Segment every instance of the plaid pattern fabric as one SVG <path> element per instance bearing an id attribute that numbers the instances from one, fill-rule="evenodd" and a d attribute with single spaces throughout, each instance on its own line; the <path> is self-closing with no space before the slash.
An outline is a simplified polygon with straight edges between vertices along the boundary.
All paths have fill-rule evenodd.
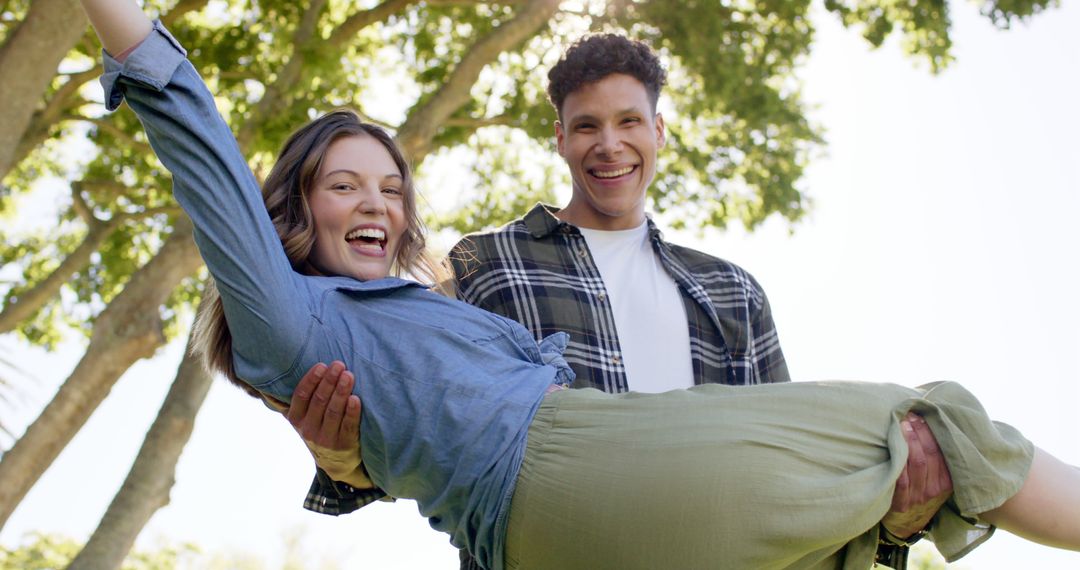
<path id="1" fill-rule="evenodd" d="M 521 322 L 538 340 L 557 331 L 568 331 L 571 339 L 564 356 L 577 375 L 573 387 L 592 387 L 615 393 L 629 390 L 613 316 L 603 283 L 583 237 L 576 227 L 556 219 L 553 208 L 539 204 L 524 217 L 494 231 L 467 235 L 449 253 L 458 286 L 458 297 L 474 305 Z M 752 276 L 735 265 L 691 249 L 668 244 L 650 219 L 648 225 L 652 247 L 682 292 L 688 321 L 695 384 L 716 383 L 739 385 L 789 381 L 789 377 L 766 296 Z"/>
<path id="2" fill-rule="evenodd" d="M 319 513 L 336 516 L 353 512 L 377 500 L 383 500 L 394 501 L 380 488 L 365 489 L 357 489 L 348 484 L 336 481 L 329 477 L 325 471 L 317 467 L 316 474 L 302 506 L 308 510 Z"/>

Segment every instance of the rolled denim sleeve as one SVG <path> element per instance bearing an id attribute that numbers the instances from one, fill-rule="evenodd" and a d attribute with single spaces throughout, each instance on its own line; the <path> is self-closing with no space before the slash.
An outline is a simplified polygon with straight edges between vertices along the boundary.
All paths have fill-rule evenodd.
<path id="1" fill-rule="evenodd" d="M 105 104 L 108 111 L 115 111 L 124 100 L 125 86 L 118 80 L 123 76 L 142 83 L 158 91 L 164 90 L 178 67 L 186 60 L 187 52 L 178 42 L 159 22 L 155 20 L 152 34 L 130 53 L 139 52 L 140 56 L 135 58 L 127 57 L 122 64 L 106 52 L 102 51 L 105 71 L 100 79 L 105 95 Z"/>
<path id="2" fill-rule="evenodd" d="M 108 108 L 114 109 L 125 99 L 142 122 L 153 150 L 172 174 L 174 196 L 194 222 L 196 243 L 218 287 L 233 337 L 233 351 L 239 358 L 238 373 L 256 386 L 288 370 L 305 344 L 313 297 L 305 280 L 293 271 L 263 203 L 261 191 L 227 124 L 218 112 L 213 97 L 187 58 L 185 50 L 158 21 L 149 36 L 121 63 L 104 54 L 105 70 L 102 80 Z"/>

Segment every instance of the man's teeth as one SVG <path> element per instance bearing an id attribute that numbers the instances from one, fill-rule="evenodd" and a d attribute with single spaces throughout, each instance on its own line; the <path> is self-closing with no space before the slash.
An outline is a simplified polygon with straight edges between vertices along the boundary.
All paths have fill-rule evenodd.
<path id="1" fill-rule="evenodd" d="M 593 175 L 599 178 L 613 178 L 625 175 L 633 171 L 634 167 L 630 166 L 617 170 L 609 171 L 593 170 Z"/>
<path id="2" fill-rule="evenodd" d="M 362 228 L 348 233 L 345 237 L 346 240 L 353 240 L 363 238 L 369 238 L 381 241 L 385 240 L 385 232 L 382 230 L 374 228 Z"/>

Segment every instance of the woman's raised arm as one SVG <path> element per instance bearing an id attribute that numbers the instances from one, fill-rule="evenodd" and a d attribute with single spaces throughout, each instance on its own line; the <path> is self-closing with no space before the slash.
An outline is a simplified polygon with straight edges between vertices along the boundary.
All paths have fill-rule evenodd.
<path id="1" fill-rule="evenodd" d="M 152 28 L 152 23 L 139 6 L 130 0 L 80 0 L 106 52 L 115 55 L 120 54 L 136 45 L 148 36 Z"/>
<path id="2" fill-rule="evenodd" d="M 239 358 L 237 373 L 255 387 L 290 370 L 307 340 L 312 298 L 303 279 L 293 271 L 263 202 L 261 191 L 230 129 L 218 111 L 215 101 L 178 42 L 161 26 L 150 21 L 132 0 L 81 0 L 107 51 L 127 56 L 122 63 L 106 53 L 103 79 L 106 106 L 112 111 L 125 99 L 141 120 L 154 151 L 173 176 L 173 194 L 194 223 L 196 244 L 217 284 L 232 335 L 232 349 Z"/>

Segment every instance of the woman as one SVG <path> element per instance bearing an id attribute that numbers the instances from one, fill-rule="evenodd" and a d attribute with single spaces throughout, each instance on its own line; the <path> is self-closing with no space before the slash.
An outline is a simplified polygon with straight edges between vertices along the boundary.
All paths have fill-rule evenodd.
<path id="1" fill-rule="evenodd" d="M 303 372 L 315 363 L 342 356 L 365 380 L 356 390 L 365 404 L 362 435 L 364 465 L 373 482 L 390 495 L 415 499 L 432 524 L 490 568 L 703 567 L 868 567 L 873 555 L 876 523 L 886 511 L 906 451 L 896 420 L 910 409 L 920 412 L 930 424 L 949 463 L 956 492 L 951 510 L 939 515 L 937 545 L 947 556 L 958 557 L 984 538 L 957 529 L 964 516 L 1007 527 L 1049 544 L 1080 549 L 1080 474 L 1034 448 L 1011 428 L 991 423 L 971 396 L 953 383 L 913 390 L 893 385 L 808 383 L 735 389 L 715 385 L 654 396 L 558 390 L 572 376 L 561 355 L 564 334 L 536 343 L 520 325 L 436 294 L 411 281 L 386 276 L 422 266 L 422 243 L 407 166 L 387 136 L 345 112 L 330 113 L 290 137 L 265 185 L 266 203 L 207 91 L 179 45 L 159 26 L 152 26 L 136 5 L 105 0 L 82 0 L 107 51 L 125 61 L 106 56 L 105 91 L 110 109 L 126 99 L 142 120 L 154 149 L 173 173 L 176 197 L 195 222 L 197 242 L 220 292 L 220 315 L 200 317 L 212 364 L 254 395 L 287 402 Z M 586 544 L 562 543 L 564 524 L 611 529 L 619 531 Z M 738 435 L 723 429 L 725 421 L 741 425 Z"/>

